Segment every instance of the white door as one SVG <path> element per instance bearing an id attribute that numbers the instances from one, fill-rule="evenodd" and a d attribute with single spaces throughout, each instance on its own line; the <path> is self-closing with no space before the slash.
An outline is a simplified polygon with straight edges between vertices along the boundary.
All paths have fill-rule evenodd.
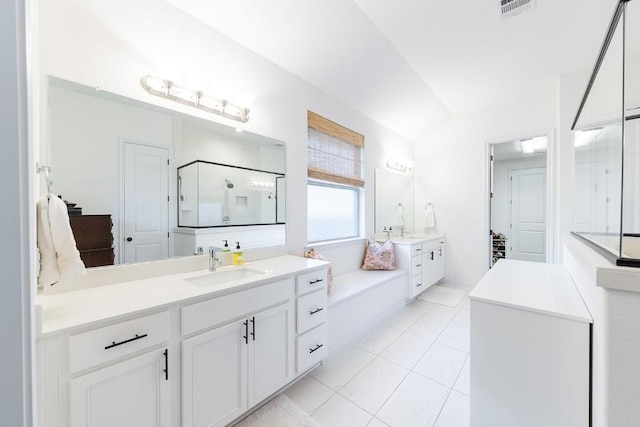
<path id="1" fill-rule="evenodd" d="M 167 360 L 163 351 L 159 350 L 99 370 L 79 377 L 70 381 L 69 385 L 70 399 L 70 427 L 169 427 L 171 402 L 169 382 L 165 372 Z"/>
<path id="2" fill-rule="evenodd" d="M 249 385 L 249 407 L 251 407 L 282 387 L 289 381 L 292 375 L 293 367 L 292 317 L 293 313 L 291 304 L 287 303 L 259 313 L 249 319 L 250 330 L 249 355 L 248 359 L 249 367 L 248 375 Z"/>
<path id="3" fill-rule="evenodd" d="M 530 261 L 546 262 L 546 168 L 519 169 L 510 171 L 510 240 L 508 241 L 510 250 L 506 253 L 508 258 Z"/>
<path id="4" fill-rule="evenodd" d="M 168 149 L 125 142 L 124 147 L 124 205 L 123 232 L 124 242 L 122 242 L 123 254 L 122 259 L 124 263 L 131 263 L 148 261 L 167 258 L 169 245 L 168 211 L 169 207 L 168 194 Z"/>
<path id="5" fill-rule="evenodd" d="M 183 427 L 225 426 L 247 410 L 247 343 L 248 319 L 244 319 L 183 341 L 182 348 L 182 411 Z"/>

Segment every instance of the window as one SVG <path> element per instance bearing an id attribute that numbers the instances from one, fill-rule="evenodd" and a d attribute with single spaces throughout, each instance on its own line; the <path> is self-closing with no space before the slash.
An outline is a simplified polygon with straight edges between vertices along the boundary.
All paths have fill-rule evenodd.
<path id="1" fill-rule="evenodd" d="M 308 175 L 310 179 L 308 185 L 308 228 L 307 238 L 309 242 L 355 237 L 359 236 L 359 203 L 364 182 L 362 178 L 362 155 L 364 144 L 363 136 L 326 119 L 312 112 L 308 112 Z"/>

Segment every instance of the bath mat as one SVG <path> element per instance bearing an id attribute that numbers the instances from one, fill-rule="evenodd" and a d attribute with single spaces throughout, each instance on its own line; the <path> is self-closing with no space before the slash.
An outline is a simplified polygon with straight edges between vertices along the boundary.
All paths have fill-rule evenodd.
<path id="1" fill-rule="evenodd" d="M 466 292 L 463 290 L 449 288 L 439 285 L 434 285 L 419 296 L 418 299 L 427 301 L 452 307 L 456 307 L 465 296 Z"/>
<path id="2" fill-rule="evenodd" d="M 281 394 L 235 425 L 235 427 L 323 427 L 323 425 L 313 419 L 303 410 L 284 395 Z"/>

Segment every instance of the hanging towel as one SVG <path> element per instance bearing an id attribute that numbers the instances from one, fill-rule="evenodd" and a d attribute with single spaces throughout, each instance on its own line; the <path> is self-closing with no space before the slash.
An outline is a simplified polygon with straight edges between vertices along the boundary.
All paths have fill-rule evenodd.
<path id="1" fill-rule="evenodd" d="M 87 273 L 80 257 L 69 221 L 66 204 L 53 194 L 41 198 L 37 203 L 37 242 L 40 254 L 40 270 L 37 282 L 41 285 L 52 285 L 63 279 L 79 277 Z"/>
<path id="2" fill-rule="evenodd" d="M 425 207 L 425 228 L 431 228 L 435 227 L 435 216 L 434 207 L 432 203 L 428 203 Z"/>

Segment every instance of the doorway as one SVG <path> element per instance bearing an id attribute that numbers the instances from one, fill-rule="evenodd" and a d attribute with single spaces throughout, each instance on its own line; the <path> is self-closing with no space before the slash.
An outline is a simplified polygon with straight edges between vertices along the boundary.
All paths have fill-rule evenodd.
<path id="1" fill-rule="evenodd" d="M 167 258 L 169 253 L 169 226 L 168 221 L 169 215 L 168 176 L 168 149 L 160 147 L 128 142 L 124 141 L 123 222 L 121 228 L 123 235 L 121 246 L 122 250 L 120 259 L 122 263 L 133 263 L 149 261 Z"/>
<path id="2" fill-rule="evenodd" d="M 491 267 L 501 259 L 512 259 L 539 262 L 549 262 L 551 258 L 550 250 L 551 244 L 549 233 L 549 181 L 548 177 L 549 163 L 548 152 L 549 138 L 546 134 L 491 143 L 489 145 L 489 266 Z"/>

